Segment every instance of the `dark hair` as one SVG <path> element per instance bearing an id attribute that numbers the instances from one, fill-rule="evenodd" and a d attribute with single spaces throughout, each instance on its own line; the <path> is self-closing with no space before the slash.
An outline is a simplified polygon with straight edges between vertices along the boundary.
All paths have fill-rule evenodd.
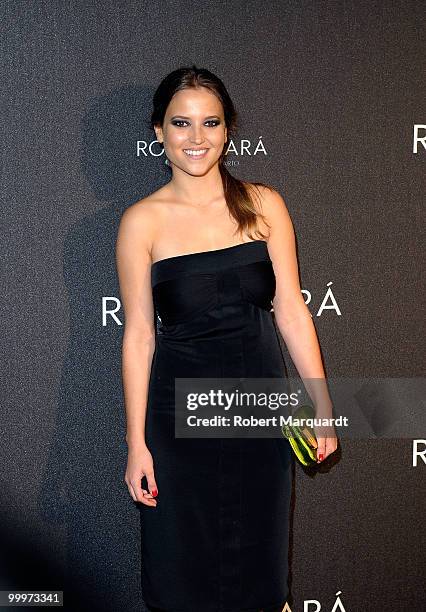
<path id="1" fill-rule="evenodd" d="M 219 168 L 222 180 L 225 198 L 230 213 L 236 221 L 240 232 L 246 230 L 249 237 L 253 239 L 252 231 L 264 238 L 266 237 L 257 226 L 257 216 L 262 217 L 267 225 L 264 215 L 256 210 L 253 198 L 254 192 L 253 187 L 257 188 L 261 186 L 268 188 L 270 187 L 262 182 L 249 183 L 242 181 L 231 175 L 224 164 L 226 146 L 231 138 L 236 133 L 237 125 L 237 112 L 225 86 L 219 78 L 207 69 L 197 68 L 194 64 L 189 67 L 181 67 L 171 72 L 162 80 L 153 97 L 153 111 L 151 117 L 151 127 L 162 126 L 167 108 L 174 94 L 179 91 L 185 89 L 204 87 L 210 90 L 220 101 L 223 107 L 225 123 L 227 130 L 227 140 L 219 160 Z M 261 201 L 257 192 L 259 206 L 261 207 Z"/>

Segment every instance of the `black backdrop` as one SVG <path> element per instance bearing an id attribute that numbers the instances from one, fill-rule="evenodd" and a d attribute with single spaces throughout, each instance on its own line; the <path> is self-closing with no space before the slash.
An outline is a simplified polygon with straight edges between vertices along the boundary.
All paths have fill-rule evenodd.
<path id="1" fill-rule="evenodd" d="M 120 351 L 123 328 L 113 250 L 120 216 L 127 206 L 164 184 L 170 177 L 148 125 L 153 90 L 168 71 L 193 62 L 220 75 L 240 112 L 240 130 L 229 157 L 230 171 L 242 178 L 269 182 L 284 196 L 295 226 L 302 284 L 318 331 L 328 376 L 422 377 L 424 373 L 422 298 L 424 291 L 421 262 L 426 124 L 424 101 L 425 2 L 418 1 L 234 1 L 223 2 L 4 0 L 1 6 L 2 158 L 2 300 L 1 517 L 0 589 L 61 589 L 70 610 L 141 611 L 139 513 L 124 484 L 126 454 L 124 413 L 120 374 Z M 424 462 L 412 467 L 412 440 L 344 441 L 337 464 L 310 477 L 297 465 L 292 518 L 291 573 L 291 611 L 303 611 L 303 600 L 318 599 L 324 612 L 332 609 L 338 591 L 346 611 L 419 610 L 424 608 Z M 340 311 L 319 309 L 330 286 Z M 102 319 L 103 302 L 117 313 Z M 287 354 L 289 374 L 296 372 Z M 414 148 L 415 135 L 424 139 Z"/>

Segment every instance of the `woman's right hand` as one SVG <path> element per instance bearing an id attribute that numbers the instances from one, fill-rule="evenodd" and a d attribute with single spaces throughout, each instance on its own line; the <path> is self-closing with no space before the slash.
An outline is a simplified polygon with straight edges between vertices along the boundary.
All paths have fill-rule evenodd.
<path id="1" fill-rule="evenodd" d="M 158 494 L 158 488 L 157 488 L 154 475 L 153 460 L 151 453 L 146 445 L 140 446 L 129 446 L 127 467 L 125 477 L 125 481 L 128 487 L 129 492 L 134 501 L 138 501 L 146 505 L 156 507 L 158 502 L 155 498 Z M 141 481 L 144 476 L 146 476 L 149 491 L 143 489 Z"/>

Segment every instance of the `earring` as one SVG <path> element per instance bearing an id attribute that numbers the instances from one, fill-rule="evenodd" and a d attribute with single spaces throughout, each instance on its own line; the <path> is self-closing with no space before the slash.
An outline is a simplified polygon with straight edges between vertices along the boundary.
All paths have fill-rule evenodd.
<path id="1" fill-rule="evenodd" d="M 167 157 L 165 157 L 164 164 L 166 165 L 170 165 L 170 163 Z M 159 144 L 163 144 L 163 151 L 165 151 L 164 147 L 164 143 L 163 142 Z"/>

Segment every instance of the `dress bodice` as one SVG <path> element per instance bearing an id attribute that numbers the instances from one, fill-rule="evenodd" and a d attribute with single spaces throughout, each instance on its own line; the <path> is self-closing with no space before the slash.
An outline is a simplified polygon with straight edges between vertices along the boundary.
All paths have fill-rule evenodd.
<path id="1" fill-rule="evenodd" d="M 157 261 L 151 266 L 151 282 L 155 309 L 161 323 L 166 326 L 181 323 L 190 324 L 193 319 L 208 311 L 232 304 L 250 303 L 266 311 L 270 311 L 275 293 L 275 275 L 265 240 L 253 240 L 221 249 L 180 255 Z"/>

